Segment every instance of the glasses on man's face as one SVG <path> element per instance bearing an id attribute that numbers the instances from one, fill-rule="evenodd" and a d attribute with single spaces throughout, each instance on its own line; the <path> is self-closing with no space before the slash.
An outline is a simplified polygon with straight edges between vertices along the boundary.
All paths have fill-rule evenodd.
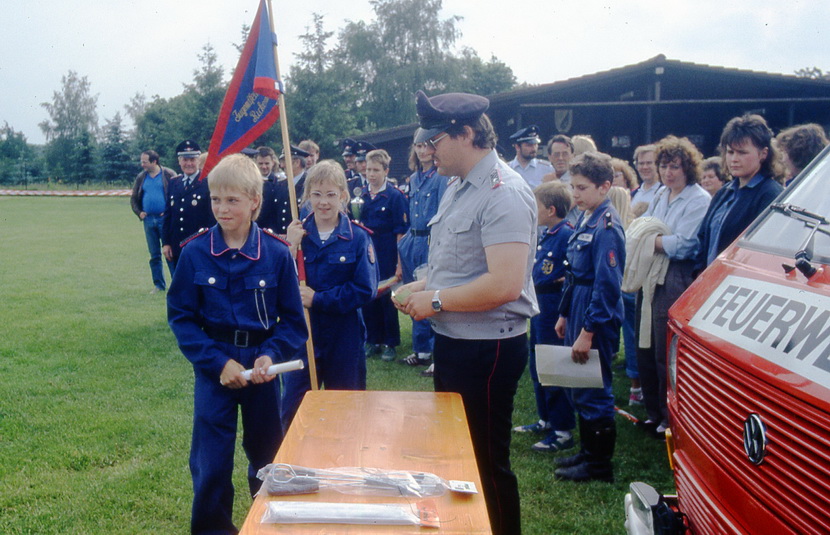
<path id="1" fill-rule="evenodd" d="M 433 150 L 437 150 L 437 146 L 440 141 L 449 135 L 448 133 L 444 133 L 444 134 L 438 137 L 439 138 L 431 139 L 427 140 L 426 142 Z"/>

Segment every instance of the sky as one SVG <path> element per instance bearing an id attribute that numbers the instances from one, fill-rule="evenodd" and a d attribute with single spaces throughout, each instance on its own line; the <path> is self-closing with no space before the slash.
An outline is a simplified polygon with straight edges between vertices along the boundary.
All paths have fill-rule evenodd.
<path id="1" fill-rule="evenodd" d="M 805 67 L 817 67 L 830 72 L 830 57 L 827 53 L 830 4 L 827 0 L 694 0 L 677 1 L 667 0 L 547 0 L 521 3 L 498 0 L 443 0 L 442 18 L 462 16 L 457 26 L 462 35 L 455 45 L 471 47 L 486 61 L 493 55 L 511 67 L 518 81 L 533 84 L 549 83 L 641 62 L 660 54 L 675 60 L 742 69 L 788 74 Z M 45 142 L 38 124 L 49 118 L 41 103 L 50 100 L 70 69 L 89 79 L 93 96 L 98 94 L 98 113 L 101 124 L 121 111 L 135 93 L 167 98 L 179 95 L 198 65 L 198 54 L 207 42 L 213 46 L 229 80 L 239 56 L 233 44 L 239 42 L 241 25 L 252 23 L 258 0 L 203 0 L 194 3 L 169 0 L 0 0 L 0 125 L 6 122 L 16 131 L 24 133 L 30 143 Z M 302 46 L 298 38 L 312 24 L 312 13 L 322 14 L 326 31 L 338 31 L 346 21 L 372 21 L 375 15 L 369 0 L 272 0 L 281 72 L 286 75 Z"/>

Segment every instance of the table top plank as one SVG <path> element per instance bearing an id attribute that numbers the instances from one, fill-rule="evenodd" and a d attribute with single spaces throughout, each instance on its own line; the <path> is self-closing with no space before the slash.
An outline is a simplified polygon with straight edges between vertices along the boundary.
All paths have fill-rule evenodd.
<path id="1" fill-rule="evenodd" d="M 481 486 L 462 402 L 459 395 L 454 393 L 354 391 L 321 391 L 307 393 L 276 457 L 276 461 L 311 468 L 360 467 L 431 472 L 446 480 L 472 481 L 480 491 Z M 402 534 L 432 533 L 461 534 L 491 534 L 483 494 L 461 495 L 452 492 L 434 499 L 441 524 L 439 530 L 415 526 L 381 526 L 326 524 L 261 524 L 260 520 L 270 500 L 351 503 L 409 503 L 414 505 L 417 499 L 367 496 L 342 494 L 332 489 L 324 489 L 318 494 L 284 497 L 257 496 L 240 533 L 246 535 L 261 535 L 282 533 L 303 534 L 323 534 L 387 533 Z"/>

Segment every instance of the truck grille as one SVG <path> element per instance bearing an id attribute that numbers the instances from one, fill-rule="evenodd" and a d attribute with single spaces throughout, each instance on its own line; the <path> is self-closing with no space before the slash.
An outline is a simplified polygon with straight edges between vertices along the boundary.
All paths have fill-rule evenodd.
<path id="1" fill-rule="evenodd" d="M 774 387 L 730 363 L 726 362 L 686 337 L 682 337 L 678 348 L 677 401 L 672 405 L 680 468 L 686 459 L 705 459 L 705 468 L 697 472 L 707 475 L 702 483 L 719 496 L 719 501 L 741 518 L 749 533 L 772 533 L 770 522 L 782 524 L 796 533 L 827 533 L 830 528 L 830 417 L 813 406 Z M 686 510 L 691 519 L 697 517 L 707 527 L 704 532 L 733 531 L 735 526 L 723 525 L 724 515 L 706 511 L 706 498 L 695 495 L 700 487 L 688 484 L 691 479 L 677 475 L 677 488 L 682 506 L 701 511 Z M 743 448 L 743 423 L 750 413 L 758 413 L 766 426 L 768 442 L 766 457 L 760 466 L 752 465 Z"/>

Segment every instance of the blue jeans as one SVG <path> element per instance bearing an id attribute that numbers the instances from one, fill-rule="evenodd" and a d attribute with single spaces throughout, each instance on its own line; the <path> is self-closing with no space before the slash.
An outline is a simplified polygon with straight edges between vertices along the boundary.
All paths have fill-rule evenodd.
<path id="1" fill-rule="evenodd" d="M 150 256 L 149 266 L 150 265 L 153 282 L 156 287 L 162 290 L 166 289 L 166 285 L 163 271 L 161 245 L 163 216 L 159 215 L 152 215 L 148 214 L 143 220 L 145 235 Z M 172 278 L 173 267 L 171 263 L 167 262 Z"/>
<path id="2" fill-rule="evenodd" d="M 637 348 L 638 346 L 637 333 L 639 329 L 635 327 L 636 319 L 636 292 L 630 293 L 623 292 L 622 295 L 624 307 L 624 319 L 622 328 L 624 345 L 625 367 L 627 377 L 631 379 L 639 379 L 639 374 L 637 360 Z"/>

